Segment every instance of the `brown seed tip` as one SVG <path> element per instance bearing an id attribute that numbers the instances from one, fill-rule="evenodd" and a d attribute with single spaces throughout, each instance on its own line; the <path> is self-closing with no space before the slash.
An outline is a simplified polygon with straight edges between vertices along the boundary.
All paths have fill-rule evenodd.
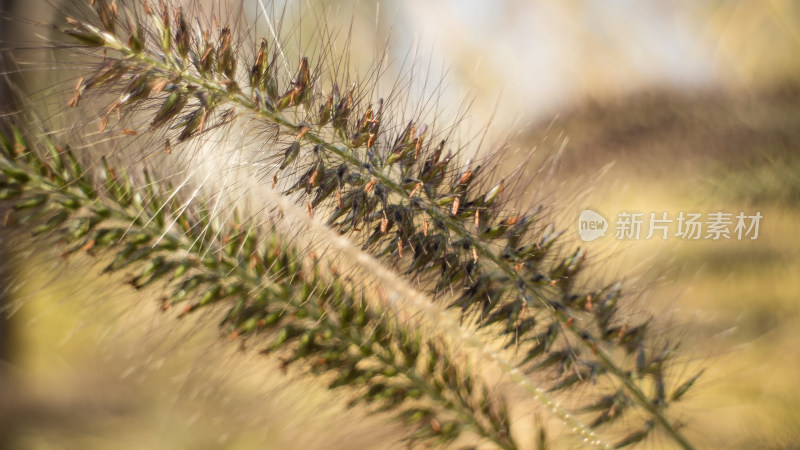
<path id="1" fill-rule="evenodd" d="M 303 126 L 300 126 L 298 133 L 296 137 L 296 140 L 300 140 L 310 129 L 311 128 L 305 125 L 301 125 Z"/>
<path id="2" fill-rule="evenodd" d="M 381 234 L 385 234 L 387 230 L 388 226 L 388 220 L 385 215 L 384 216 L 381 220 L 380 228 Z"/>
<path id="3" fill-rule="evenodd" d="M 409 198 L 414 197 L 415 194 L 422 188 L 423 184 L 424 183 L 420 182 L 416 184 L 414 188 L 409 195 Z"/>
<path id="4" fill-rule="evenodd" d="M 93 248 L 95 244 L 95 240 L 93 239 L 91 239 L 85 244 L 81 247 L 81 250 L 87 252 L 87 253 Z"/>
<path id="5" fill-rule="evenodd" d="M 83 89 L 82 88 L 83 78 L 81 77 L 78 81 L 75 88 L 73 97 L 67 102 L 67 106 L 71 107 L 75 107 L 77 106 Z"/>
<path id="6" fill-rule="evenodd" d="M 364 188 L 364 191 L 368 193 L 372 191 L 375 186 L 377 182 L 377 178 L 373 177 Z"/>

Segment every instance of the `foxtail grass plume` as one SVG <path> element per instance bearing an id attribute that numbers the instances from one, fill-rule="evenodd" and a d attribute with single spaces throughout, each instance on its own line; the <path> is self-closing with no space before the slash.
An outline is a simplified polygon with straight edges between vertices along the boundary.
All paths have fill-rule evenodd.
<path id="1" fill-rule="evenodd" d="M 240 17 L 200 17 L 200 6 L 95 0 L 56 27 L 65 40 L 54 45 L 87 66 L 62 104 L 86 112 L 100 130 L 73 138 L 85 153 L 70 148 L 69 136 L 45 136 L 19 119 L 6 119 L 0 180 L 0 199 L 11 207 L 11 221 L 23 225 L 18 232 L 54 236 L 64 243 L 64 256 L 79 251 L 112 255 L 105 272 L 137 269 L 129 284 L 140 291 L 159 283 L 170 288 L 163 305 L 186 314 L 207 307 L 227 308 L 223 329 L 239 338 L 265 334 L 272 340 L 262 353 L 280 354 L 287 365 L 302 361 L 308 372 L 336 374 L 331 386 L 357 387 L 357 396 L 409 423 L 409 441 L 449 442 L 463 434 L 506 448 L 517 448 L 504 393 L 492 388 L 473 358 L 462 357 L 447 343 L 460 340 L 498 366 L 505 377 L 525 387 L 525 400 L 551 413 L 584 441 L 605 447 L 633 445 L 659 433 L 682 448 L 690 448 L 669 408 L 692 387 L 698 375 L 679 380 L 670 373 L 677 346 L 650 335 L 650 321 L 629 323 L 621 310 L 622 285 L 588 287 L 580 280 L 586 256 L 582 248 L 566 252 L 555 227 L 544 219 L 544 208 L 515 211 L 510 202 L 516 175 L 495 173 L 502 148 L 482 160 L 463 159 L 446 128 L 426 122 L 421 113 L 408 118 L 400 90 L 392 89 L 381 100 L 373 85 L 329 61 L 346 61 L 327 46 L 318 61 L 298 54 L 292 75 L 284 74 L 287 57 L 280 35 L 253 36 Z M 361 283 L 346 275 L 350 261 L 318 257 L 332 246 L 367 262 L 358 269 L 380 281 Z M 390 269 L 391 297 L 414 297 L 426 327 L 387 300 L 382 266 Z M 456 312 L 462 321 L 448 328 L 447 309 Z M 298 222 L 303 230 L 286 240 Z"/>

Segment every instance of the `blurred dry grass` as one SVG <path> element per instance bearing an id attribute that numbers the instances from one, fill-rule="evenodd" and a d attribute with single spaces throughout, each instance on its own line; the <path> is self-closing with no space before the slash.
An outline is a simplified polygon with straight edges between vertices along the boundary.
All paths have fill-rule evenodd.
<path id="1" fill-rule="evenodd" d="M 702 448 L 788 448 L 800 441 L 800 391 L 795 384 L 800 377 L 800 356 L 795 348 L 800 339 L 800 246 L 797 236 L 800 212 L 800 83 L 784 82 L 778 85 L 735 91 L 651 92 L 585 105 L 564 113 L 554 122 L 537 126 L 523 138 L 544 148 L 555 148 L 569 138 L 557 164 L 557 187 L 549 186 L 546 197 L 577 243 L 577 214 L 586 207 L 602 213 L 612 223 L 605 238 L 584 245 L 594 258 L 596 276 L 608 279 L 623 278 L 629 290 L 642 292 L 639 305 L 655 315 L 665 335 L 680 339 L 687 358 L 685 372 L 708 367 L 698 387 L 686 400 L 687 434 Z M 615 241 L 613 221 L 620 211 L 669 212 L 673 220 L 680 211 L 763 214 L 758 240 L 684 241 L 673 236 L 667 240 Z"/>

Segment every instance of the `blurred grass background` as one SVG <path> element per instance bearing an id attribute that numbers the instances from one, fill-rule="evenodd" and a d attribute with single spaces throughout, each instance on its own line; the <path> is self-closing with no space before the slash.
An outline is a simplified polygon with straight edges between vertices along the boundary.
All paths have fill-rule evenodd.
<path id="1" fill-rule="evenodd" d="M 794 348 L 800 336 L 800 241 L 796 238 L 800 216 L 797 185 L 800 178 L 800 85 L 787 83 L 743 92 L 709 92 L 688 94 L 680 92 L 649 92 L 573 110 L 562 115 L 563 135 L 571 138 L 558 164 L 558 182 L 564 185 L 552 191 L 559 217 L 577 242 L 577 216 L 586 207 L 602 213 L 611 223 L 606 237 L 584 244 L 594 263 L 593 274 L 607 280 L 623 278 L 629 291 L 639 292 L 638 305 L 654 314 L 665 335 L 680 339 L 687 362 L 686 374 L 699 367 L 708 368 L 694 392 L 689 394 L 686 414 L 693 419 L 686 431 L 701 448 L 791 448 L 800 440 L 800 394 L 795 381 L 800 378 L 800 358 Z M 757 240 L 684 241 L 674 236 L 666 240 L 619 241 L 614 239 L 615 214 L 624 211 L 667 213 L 674 220 L 680 211 L 708 213 L 717 211 L 763 215 Z M 553 133 L 543 126 L 528 138 L 544 140 Z"/>
<path id="2" fill-rule="evenodd" d="M 762 213 L 760 235 L 756 241 L 615 241 L 612 228 L 604 239 L 585 244 L 593 263 L 591 283 L 620 278 L 635 296 L 635 307 L 654 315 L 662 335 L 682 340 L 686 375 L 703 366 L 707 370 L 684 404 L 687 434 L 702 448 L 789 448 L 800 442 L 800 357 L 795 347 L 800 340 L 800 160 L 800 4 L 791 0 L 669 2 L 546 0 L 385 2 L 355 1 L 335 5 L 287 2 L 292 17 L 354 17 L 353 48 L 364 68 L 386 35 L 392 34 L 392 59 L 401 59 L 409 47 L 447 74 L 441 104 L 456 103 L 465 91 L 475 99 L 469 122 L 478 130 L 489 117 L 496 118 L 490 134 L 518 133 L 512 144 L 519 158 L 504 161 L 510 171 L 536 151 L 532 159 L 553 172 L 551 176 L 527 172 L 516 196 L 540 200 L 576 244 L 578 212 L 589 207 L 612 219 L 619 211 L 668 212 L 673 217 L 680 211 Z M 396 430 L 357 411 L 343 414 L 343 402 L 311 380 L 281 375 L 276 364 L 238 354 L 204 319 L 178 324 L 157 311 L 155 299 L 142 299 L 111 280 L 79 275 L 91 261 L 72 262 L 82 269 L 59 272 L 48 254 L 33 258 L 23 244 L 12 268 L 27 281 L 11 292 L 22 307 L 14 313 L 13 357 L 0 388 L 0 440 L 13 448 L 379 448 L 395 446 Z M 659 448 L 667 443 L 655 440 L 648 445 Z"/>

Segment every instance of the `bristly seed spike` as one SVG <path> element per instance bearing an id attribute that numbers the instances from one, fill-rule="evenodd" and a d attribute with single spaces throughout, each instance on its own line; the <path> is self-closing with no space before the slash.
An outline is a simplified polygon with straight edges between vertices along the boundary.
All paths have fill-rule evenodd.
<path id="1" fill-rule="evenodd" d="M 265 40 L 245 40 L 228 24 L 221 28 L 214 15 L 215 31 L 210 34 L 195 21 L 196 39 L 191 39 L 183 10 L 161 1 L 155 13 L 144 3 L 143 13 L 118 15 L 114 3 L 96 0 L 91 27 L 76 19 L 67 34 L 77 39 L 78 46 L 102 59 L 101 69 L 76 87 L 71 107 L 88 91 L 120 95 L 106 115 L 116 110 L 120 124 L 112 128 L 115 133 L 156 136 L 167 152 L 175 135 L 181 144 L 208 130 L 223 130 L 240 116 L 272 142 L 264 147 L 266 164 L 236 167 L 243 174 L 258 176 L 273 170 L 273 187 L 278 184 L 278 172 L 285 170 L 286 198 L 297 203 L 301 216 L 312 216 L 315 209 L 330 212 L 329 227 L 392 265 L 398 273 L 434 296 L 447 290 L 458 298 L 452 303 L 479 326 L 496 319 L 498 339 L 515 340 L 528 360 L 519 366 L 520 372 L 548 368 L 560 378 L 552 384 L 559 389 L 584 385 L 598 375 L 609 376 L 644 414 L 682 446 L 684 440 L 665 415 L 670 397 L 662 361 L 643 351 L 634 376 L 624 355 L 636 353 L 645 337 L 646 324 L 626 323 L 618 312 L 619 291 L 611 288 L 585 293 L 579 287 L 585 254 L 580 249 L 559 257 L 558 234 L 530 219 L 536 212 L 514 212 L 502 207 L 505 177 L 486 192 L 481 186 L 491 186 L 485 167 L 459 158 L 459 150 L 452 146 L 444 157 L 445 138 L 436 147 L 426 140 L 446 135 L 439 129 L 429 130 L 422 117 L 404 118 L 392 102 L 371 104 L 372 92 L 361 82 L 354 82 L 342 96 L 336 84 L 352 78 L 334 71 L 330 95 L 325 98 L 319 80 L 330 68 L 318 67 L 312 72 L 308 58 L 300 55 L 297 73 L 277 78 Z M 214 224 L 215 218 L 205 217 L 193 239 L 203 250 L 194 269 L 233 273 L 241 266 L 253 273 L 267 273 L 280 266 L 267 285 L 282 287 L 308 276 L 296 266 L 301 253 L 288 254 L 287 246 L 262 251 L 263 257 L 241 254 L 243 263 L 235 259 L 243 249 L 234 226 Z M 275 311 L 263 311 L 262 317 L 244 317 L 230 322 L 242 337 L 269 327 L 281 336 L 272 347 L 301 352 L 287 358 L 287 365 L 322 342 L 292 321 L 298 317 L 266 319 Z M 184 213 L 171 198 L 147 200 L 158 209 L 151 221 L 154 227 L 173 226 L 191 235 L 193 216 Z M 215 303 L 226 299 L 247 302 L 247 295 L 231 294 L 225 278 L 203 284 Z M 352 363 L 350 372 L 335 381 L 344 385 L 375 382 L 367 369 Z M 82 243 L 95 253 L 107 247 L 106 236 L 96 236 L 93 226 L 79 229 Z M 441 372 L 442 380 L 458 380 L 463 367 L 439 356 L 433 361 L 452 368 Z M 489 410 L 471 425 L 480 430 L 503 419 Z M 239 56 L 254 50 L 248 73 L 235 76 Z M 128 201 L 123 185 L 105 189 L 118 206 Z M 48 201 L 45 197 L 24 198 L 14 211 L 35 208 Z M 594 437 L 592 429 L 559 416 L 580 435 Z M 131 118 L 147 111 L 148 105 L 155 105 L 144 127 Z M 206 236 L 215 226 L 223 237 L 218 251 L 209 251 L 219 237 Z M 437 419 L 437 433 L 447 433 L 454 421 Z M 134 280 L 140 289 L 161 266 Z M 513 314 L 526 308 L 534 310 L 523 320 Z M 237 83 L 249 81 L 251 92 L 243 93 Z M 368 323 L 355 312 L 349 323 Z M 387 395 L 388 386 L 374 391 L 372 397 Z M 373 355 L 375 346 L 364 345 L 363 352 Z M 117 32 L 129 29 L 128 43 Z M 302 307 L 291 314 L 313 314 Z M 177 239 L 163 229 L 163 239 Z M 325 313 L 336 316 L 336 307 Z M 355 284 L 345 280 L 346 290 Z"/>

